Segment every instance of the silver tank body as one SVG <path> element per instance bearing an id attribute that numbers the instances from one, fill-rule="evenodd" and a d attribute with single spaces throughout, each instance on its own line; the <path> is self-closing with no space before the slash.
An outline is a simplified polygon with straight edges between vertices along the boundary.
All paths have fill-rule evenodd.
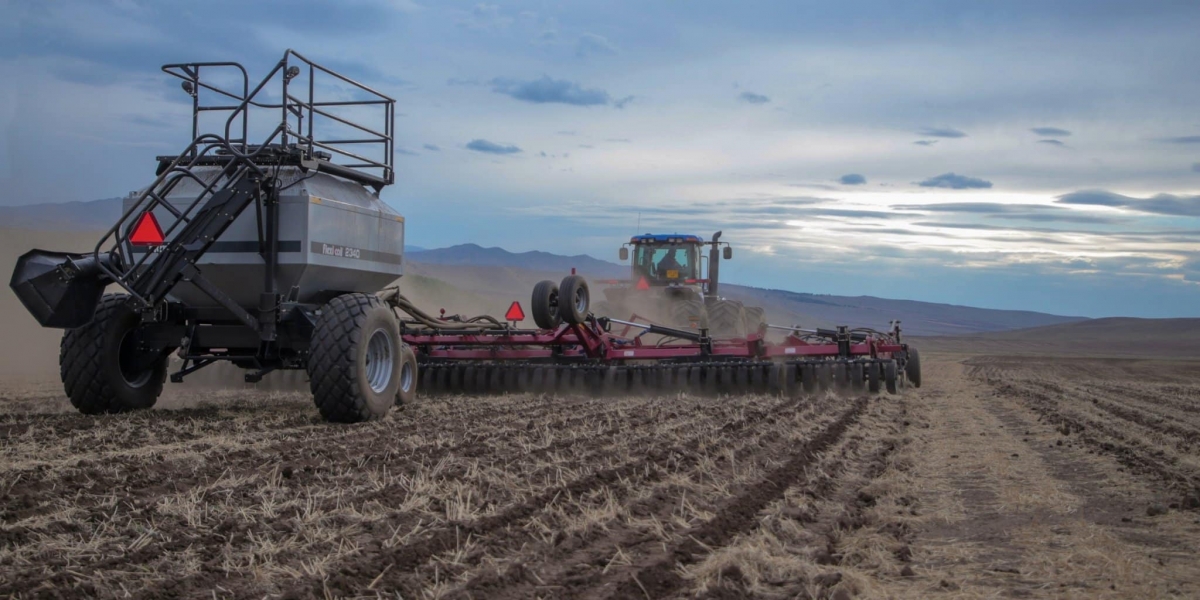
<path id="1" fill-rule="evenodd" d="M 298 288 L 297 301 L 304 303 L 323 303 L 334 293 L 379 291 L 403 274 L 404 218 L 364 186 L 328 174 L 313 172 L 304 173 L 295 167 L 282 167 L 278 174 L 281 185 L 279 212 L 279 265 L 276 279 L 277 293 L 287 296 L 294 286 Z M 248 310 L 257 308 L 260 293 L 264 291 L 264 261 L 259 252 L 259 223 L 255 204 L 251 204 L 215 242 L 196 264 L 204 276 Z M 180 283 L 169 296 L 192 307 L 215 307 L 219 304 L 190 284 Z M 201 188 L 197 182 L 185 179 L 166 199 L 182 211 L 199 195 Z M 154 213 L 165 230 L 175 221 L 170 212 L 160 207 Z M 218 175 L 219 167 L 195 169 L 196 175 L 207 181 Z M 133 194 L 123 203 L 127 211 L 137 197 Z"/>

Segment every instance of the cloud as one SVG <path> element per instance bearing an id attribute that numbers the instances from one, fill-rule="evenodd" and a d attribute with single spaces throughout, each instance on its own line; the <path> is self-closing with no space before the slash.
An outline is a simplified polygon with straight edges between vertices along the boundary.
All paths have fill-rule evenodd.
<path id="1" fill-rule="evenodd" d="M 858 185 L 865 184 L 867 181 L 863 175 L 859 174 L 847 174 L 839 177 L 839 182 L 844 185 Z"/>
<path id="2" fill-rule="evenodd" d="M 1193 135 L 1191 136 L 1185 136 L 1173 137 L 1159 138 L 1158 141 L 1166 143 L 1181 144 L 1200 144 L 1200 135 Z"/>
<path id="3" fill-rule="evenodd" d="M 913 144 L 927 147 L 935 145 L 937 142 L 937 140 L 918 140 L 913 142 Z"/>
<path id="4" fill-rule="evenodd" d="M 1170 194 L 1158 194 L 1149 198 L 1135 198 L 1103 190 L 1086 190 L 1069 193 L 1059 196 L 1056 202 L 1064 204 L 1114 207 L 1123 208 L 1140 212 L 1176 216 L 1200 217 L 1200 196 L 1178 196 Z"/>
<path id="5" fill-rule="evenodd" d="M 1073 134 L 1069 131 L 1064 129 L 1053 127 L 1036 127 L 1029 130 L 1039 136 L 1052 137 L 1065 137 Z"/>
<path id="6" fill-rule="evenodd" d="M 396 147 L 394 153 L 398 155 L 413 156 L 418 156 L 418 153 L 402 148 Z"/>
<path id="7" fill-rule="evenodd" d="M 1061 147 L 1067 147 L 1065 143 L 1059 140 L 1053 139 L 1042 139 L 1037 141 L 1038 143 L 1056 146 Z"/>
<path id="8" fill-rule="evenodd" d="M 425 144 L 424 143 L 423 148 L 429 151 L 438 152 L 442 149 L 439 147 L 433 144 Z"/>
<path id="9" fill-rule="evenodd" d="M 1031 204 L 1009 204 L 989 202 L 951 202 L 949 203 L 902 205 L 893 205 L 892 208 L 899 210 L 911 210 L 931 212 L 983 214 L 994 214 L 1010 212 L 1038 210 L 1062 210 L 1061 208 L 1052 206 Z"/>
<path id="10" fill-rule="evenodd" d="M 623 98 L 619 99 L 613 101 L 613 106 L 618 109 L 622 109 L 628 104 L 634 101 L 635 97 L 631 95 Z"/>
<path id="11" fill-rule="evenodd" d="M 950 138 L 960 138 L 967 137 L 966 133 L 956 129 L 947 127 L 925 127 L 917 132 L 919 135 L 927 137 Z"/>
<path id="12" fill-rule="evenodd" d="M 589 56 L 602 55 L 614 55 L 618 53 L 619 49 L 605 37 L 591 33 L 585 33 L 579 39 L 576 46 L 576 55 L 581 58 Z"/>
<path id="13" fill-rule="evenodd" d="M 493 154 L 504 155 L 520 153 L 522 151 L 519 147 L 512 145 L 502 145 L 483 139 L 475 139 L 467 144 L 466 148 L 474 151 Z"/>
<path id="14" fill-rule="evenodd" d="M 1121 220 L 1108 217 L 1086 215 L 1055 213 L 1014 213 L 1010 214 L 1003 214 L 993 215 L 988 218 L 1030 221 L 1031 222 L 1061 222 L 1085 224 L 1111 224 L 1119 222 Z"/>
<path id="15" fill-rule="evenodd" d="M 537 104 L 554 103 L 582 106 L 607 105 L 614 102 L 605 90 L 584 88 L 580 84 L 564 80 L 555 80 L 546 75 L 539 79 L 527 81 L 497 78 L 489 82 L 493 92 L 503 94 L 518 100 Z M 630 98 L 617 101 L 618 108 L 623 106 Z"/>
<path id="16" fill-rule="evenodd" d="M 860 218 L 894 219 L 903 216 L 896 213 L 878 211 L 847 209 L 823 208 L 810 208 L 808 209 L 803 209 L 802 213 L 806 215 Z"/>
<path id="17" fill-rule="evenodd" d="M 989 181 L 977 178 L 960 175 L 950 172 L 927 179 L 917 184 L 922 187 L 927 187 L 957 189 L 983 189 L 990 188 L 994 185 Z"/>
<path id="18" fill-rule="evenodd" d="M 763 95 L 747 91 L 740 94 L 738 97 L 741 101 L 752 104 L 764 104 L 770 102 L 770 98 L 764 95 Z"/>
<path id="19" fill-rule="evenodd" d="M 1192 164 L 1192 171 L 1196 172 L 1200 172 L 1200 162 L 1199 162 Z"/>

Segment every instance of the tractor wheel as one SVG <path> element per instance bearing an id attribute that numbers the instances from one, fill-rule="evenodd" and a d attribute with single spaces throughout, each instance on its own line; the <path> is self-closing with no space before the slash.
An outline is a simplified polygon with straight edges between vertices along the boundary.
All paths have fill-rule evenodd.
<path id="1" fill-rule="evenodd" d="M 745 330 L 747 334 L 755 334 L 759 332 L 761 327 L 766 324 L 764 309 L 760 307 L 745 307 Z"/>
<path id="2" fill-rule="evenodd" d="M 398 366 L 399 371 L 396 398 L 396 404 L 402 406 L 412 405 L 417 393 L 419 377 L 419 372 L 415 354 L 410 346 L 402 343 Z"/>
<path id="3" fill-rule="evenodd" d="M 905 372 L 908 379 L 916 389 L 921 387 L 921 375 L 920 358 L 919 353 L 916 348 L 910 347 L 907 350 L 907 361 L 905 367 Z"/>
<path id="4" fill-rule="evenodd" d="M 725 300 L 718 300 L 712 304 L 708 311 L 711 331 L 715 337 L 744 337 L 745 321 L 745 310 L 739 302 Z"/>
<path id="5" fill-rule="evenodd" d="M 559 306 L 560 296 L 559 287 L 553 281 L 543 280 L 536 284 L 533 291 L 531 302 L 531 308 L 535 323 L 542 329 L 555 329 L 562 323 L 562 317 Z"/>
<path id="6" fill-rule="evenodd" d="M 702 301 L 695 299 L 678 299 L 669 303 L 669 314 L 672 325 L 679 328 L 690 329 L 703 327 L 707 316 L 705 307 Z"/>
<path id="7" fill-rule="evenodd" d="M 559 313 L 564 321 L 570 324 L 581 324 L 585 322 L 590 310 L 590 294 L 587 282 L 582 276 L 570 275 L 563 279 L 559 287 Z"/>
<path id="8" fill-rule="evenodd" d="M 130 335 L 140 324 L 141 316 L 127 305 L 127 296 L 122 294 L 106 294 L 98 303 L 92 321 L 85 325 L 65 332 L 60 344 L 60 372 L 65 390 L 73 406 L 84 414 L 117 413 L 150 408 L 154 405 L 163 388 L 167 366 L 167 356 L 139 356 L 139 351 Z"/>
<path id="9" fill-rule="evenodd" d="M 397 357 L 403 350 L 394 313 L 386 304 L 373 294 L 352 293 L 337 296 L 322 308 L 312 332 L 309 362 L 310 387 L 316 405 L 324 419 L 335 422 L 353 423 L 377 419 L 385 415 L 396 400 L 401 377 L 400 361 Z"/>

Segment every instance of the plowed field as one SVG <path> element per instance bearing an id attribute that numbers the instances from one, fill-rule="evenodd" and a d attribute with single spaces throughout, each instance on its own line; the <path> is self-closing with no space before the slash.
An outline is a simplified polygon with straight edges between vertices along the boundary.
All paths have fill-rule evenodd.
<path id="1" fill-rule="evenodd" d="M 1193 597 L 1200 594 L 1197 434 L 1200 372 L 1198 363 L 1075 359 L 956 359 L 926 356 L 925 387 L 895 396 L 794 398 L 667 395 L 612 398 L 534 396 L 428 398 L 377 422 L 352 427 L 324 424 L 304 394 L 234 391 L 182 394 L 145 413 L 99 417 L 76 415 L 55 385 L 11 387 L 0 394 L 0 597 L 98 597 L 718 598 L 985 597 Z"/>

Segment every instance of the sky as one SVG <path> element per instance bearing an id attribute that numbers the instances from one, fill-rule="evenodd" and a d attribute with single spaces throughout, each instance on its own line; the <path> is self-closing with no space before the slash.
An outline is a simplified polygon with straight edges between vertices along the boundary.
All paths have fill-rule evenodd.
<path id="1" fill-rule="evenodd" d="M 396 99 L 396 181 L 381 196 L 407 217 L 407 243 L 430 248 L 466 243 L 616 259 L 619 245 L 634 233 L 724 233 L 735 258 L 721 267 L 725 281 L 813 293 L 866 295 L 1086 316 L 1200 317 L 1200 3 L 1192 1 L 906 1 L 468 2 L 409 0 L 147 2 L 139 0 L 0 0 L 0 205 L 88 200 L 126 194 L 153 179 L 154 156 L 179 152 L 190 140 L 190 98 L 158 67 L 164 63 L 231 60 L 243 63 L 258 80 L 289 47 Z"/>

